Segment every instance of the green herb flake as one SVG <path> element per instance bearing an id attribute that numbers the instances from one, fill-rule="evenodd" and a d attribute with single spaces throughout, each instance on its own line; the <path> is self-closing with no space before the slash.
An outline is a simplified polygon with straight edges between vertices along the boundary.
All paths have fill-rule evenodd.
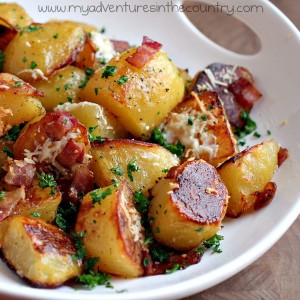
<path id="1" fill-rule="evenodd" d="M 0 191 L 0 198 L 1 200 L 4 199 L 5 195 L 5 191 Z"/>
<path id="2" fill-rule="evenodd" d="M 126 76 L 122 75 L 118 81 L 117 79 L 117 83 L 120 85 L 121 85 L 127 82 L 129 78 Z"/>
<path id="3" fill-rule="evenodd" d="M 38 184 L 42 189 L 49 188 L 47 187 L 51 188 L 50 193 L 51 196 L 55 195 L 56 191 L 57 182 L 54 180 L 54 176 L 51 174 L 47 174 L 43 172 L 41 174 L 37 172 L 36 175 L 37 179 L 39 179 L 40 180 Z"/>
<path id="4" fill-rule="evenodd" d="M 64 85 L 64 87 L 66 91 L 69 90 L 72 85 L 71 83 L 68 83 Z"/>
<path id="5" fill-rule="evenodd" d="M 58 208 L 55 221 L 55 224 L 65 232 L 69 231 L 71 229 L 71 225 L 69 221 L 73 219 L 78 209 L 77 209 L 76 205 L 71 202 L 68 203 L 63 206 L 65 207 L 59 206 Z"/>
<path id="6" fill-rule="evenodd" d="M 93 127 L 89 127 L 88 130 L 88 136 L 90 141 L 93 142 L 97 141 L 99 142 L 103 142 L 105 139 L 100 136 L 95 136 L 91 134 L 96 130 L 96 129 L 98 126 L 99 125 Z"/>
<path id="7" fill-rule="evenodd" d="M 150 200 L 146 197 L 142 191 L 143 190 L 139 190 L 139 191 L 134 192 L 134 194 L 133 198 L 136 204 L 136 208 L 138 212 L 143 213 L 147 213 L 149 205 L 150 205 Z"/>
<path id="8" fill-rule="evenodd" d="M 257 131 L 255 132 L 254 132 L 253 136 L 257 138 L 260 138 L 261 137 L 261 133 L 260 135 Z"/>
<path id="9" fill-rule="evenodd" d="M 224 237 L 220 235 L 216 234 L 211 238 L 204 242 L 203 243 L 204 246 L 208 249 L 212 248 L 213 249 L 212 253 L 220 253 L 223 251 L 219 248 L 220 246 L 220 241 L 225 239 L 224 238 Z"/>
<path id="10" fill-rule="evenodd" d="M 111 188 L 108 188 L 103 191 L 100 189 L 94 191 L 90 193 L 92 199 L 92 203 L 94 204 L 99 203 L 97 204 L 101 205 L 101 200 L 103 200 L 108 196 L 112 194 L 112 192 Z"/>
<path id="11" fill-rule="evenodd" d="M 195 231 L 199 232 L 203 232 L 204 230 L 204 228 L 200 228 Z"/>
<path id="12" fill-rule="evenodd" d="M 78 88 L 83 89 L 86 85 L 88 82 L 90 78 L 89 78 L 87 75 L 83 81 L 82 79 L 80 86 L 79 84 Z"/>
<path id="13" fill-rule="evenodd" d="M 199 247 L 196 251 L 196 253 L 200 255 L 204 253 L 205 251 L 205 249 L 201 247 Z"/>
<path id="14" fill-rule="evenodd" d="M 0 49 L 0 71 L 2 71 L 2 69 L 5 59 L 5 55 Z"/>
<path id="15" fill-rule="evenodd" d="M 168 173 L 169 171 L 169 169 L 163 169 L 162 172 L 164 173 Z"/>
<path id="16" fill-rule="evenodd" d="M 102 78 L 106 78 L 107 79 L 109 77 L 115 75 L 113 74 L 117 72 L 117 68 L 114 66 L 106 66 L 106 67 L 102 74 Z"/>
<path id="17" fill-rule="evenodd" d="M 86 250 L 84 246 L 84 243 L 83 238 L 85 237 L 85 233 L 83 232 L 73 232 L 71 235 L 72 239 L 77 250 L 76 254 L 74 254 L 70 257 L 74 260 L 77 260 L 85 258 L 86 254 L 87 254 Z"/>
<path id="18" fill-rule="evenodd" d="M 90 76 L 95 73 L 95 70 L 91 68 L 86 68 L 85 70 L 85 74 L 88 76 Z"/>
<path id="19" fill-rule="evenodd" d="M 103 34 L 106 32 L 106 28 L 104 27 L 103 26 L 100 30 L 100 33 Z"/>
<path id="20" fill-rule="evenodd" d="M 18 87 L 23 86 L 23 82 L 20 81 L 16 81 L 13 85 L 14 87 Z"/>
<path id="21" fill-rule="evenodd" d="M 32 212 L 31 214 L 30 212 L 30 216 L 35 217 L 33 218 L 38 218 L 42 215 L 40 213 L 36 212 Z"/>
<path id="22" fill-rule="evenodd" d="M 21 129 L 21 126 L 19 125 L 13 125 L 12 127 L 4 137 L 4 139 L 11 141 L 15 141 L 18 137 L 19 133 Z"/>
<path id="23" fill-rule="evenodd" d="M 10 150 L 12 149 L 10 149 L 6 146 L 5 145 L 2 149 L 2 150 L 8 157 L 13 158 L 14 158 L 13 152 Z"/>
<path id="24" fill-rule="evenodd" d="M 247 135 L 252 133 L 253 132 L 257 129 L 257 126 L 255 122 L 250 118 L 249 111 L 245 110 L 244 109 L 241 113 L 241 119 L 246 122 L 244 127 L 237 127 L 235 133 L 235 135 L 239 138 L 243 138 Z"/>
<path id="25" fill-rule="evenodd" d="M 201 119 L 204 121 L 208 120 L 207 119 L 207 115 L 201 115 Z"/>
<path id="26" fill-rule="evenodd" d="M 271 131 L 269 130 L 267 130 L 267 135 L 271 135 Z"/>
<path id="27" fill-rule="evenodd" d="M 53 35 L 53 38 L 56 39 L 58 38 L 58 33 L 57 33 Z"/>
<path id="28" fill-rule="evenodd" d="M 31 61 L 30 65 L 30 69 L 32 69 L 32 70 L 36 68 L 37 67 L 37 63 L 35 61 Z"/>
<path id="29" fill-rule="evenodd" d="M 189 116 L 188 119 L 187 125 L 192 126 L 194 121 L 193 117 Z"/>
<path id="30" fill-rule="evenodd" d="M 128 163 L 127 168 L 127 174 L 131 182 L 132 181 L 133 183 L 134 179 L 132 173 L 138 171 L 140 169 L 138 165 L 137 167 L 136 161 L 137 163 L 137 158 L 134 158 L 133 160 Z"/>
<path id="31" fill-rule="evenodd" d="M 99 285 L 104 285 L 108 288 L 112 288 L 113 287 L 109 281 L 109 279 L 112 277 L 108 274 L 105 274 L 101 272 L 97 272 L 90 271 L 89 273 L 78 276 L 77 280 L 81 283 L 85 285 L 88 289 L 92 289 Z"/>
<path id="32" fill-rule="evenodd" d="M 119 166 L 116 166 L 110 169 L 112 173 L 117 175 L 121 176 L 125 173 L 124 172 Z"/>
<path id="33" fill-rule="evenodd" d="M 157 246 L 157 247 L 150 248 L 150 250 L 149 251 L 151 256 L 154 261 L 162 263 L 163 262 L 169 257 L 168 253 L 163 249 L 161 247 Z"/>
<path id="34" fill-rule="evenodd" d="M 98 93 L 98 90 L 100 90 L 96 87 L 97 88 L 94 88 L 95 94 L 97 97 Z"/>
<path id="35" fill-rule="evenodd" d="M 42 28 L 42 26 L 30 25 L 25 29 L 25 31 L 31 33 L 29 32 L 33 32 L 37 31 Z M 20 33 L 21 34 L 23 34 L 24 31 Z"/>
<path id="36" fill-rule="evenodd" d="M 67 97 L 67 101 L 70 103 L 74 102 L 72 101 L 74 100 L 70 97 Z"/>
<path id="37" fill-rule="evenodd" d="M 173 269 L 168 269 L 166 270 L 166 274 L 170 274 L 174 272 L 182 269 L 182 266 L 178 264 L 174 264 L 172 268 Z"/>
<path id="38" fill-rule="evenodd" d="M 150 263 L 149 258 L 146 257 L 145 259 L 144 257 L 143 264 L 146 268 L 149 264 Z"/>
<path id="39" fill-rule="evenodd" d="M 23 63 L 26 63 L 27 61 L 27 57 L 23 57 L 22 60 Z"/>

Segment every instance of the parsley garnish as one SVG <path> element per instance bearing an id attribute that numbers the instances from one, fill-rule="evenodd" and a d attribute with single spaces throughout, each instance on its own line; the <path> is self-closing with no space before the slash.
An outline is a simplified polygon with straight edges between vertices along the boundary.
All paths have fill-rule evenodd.
<path id="1" fill-rule="evenodd" d="M 36 68 L 37 67 L 37 63 L 35 61 L 31 61 L 30 65 L 30 69 L 32 69 L 32 70 Z"/>
<path id="2" fill-rule="evenodd" d="M 2 71 L 2 68 L 5 60 L 5 56 L 3 52 L 0 50 L 0 71 Z"/>
<path id="3" fill-rule="evenodd" d="M 108 188 L 103 191 L 100 189 L 94 191 L 90 193 L 92 199 L 92 203 L 94 204 L 99 203 L 97 204 L 101 205 L 101 200 L 105 199 L 108 196 L 112 194 L 112 192 L 111 188 Z"/>
<path id="4" fill-rule="evenodd" d="M 115 166 L 117 167 L 114 167 L 110 169 L 112 173 L 116 174 L 117 175 L 121 176 L 125 173 L 124 172 L 119 166 Z"/>
<path id="5" fill-rule="evenodd" d="M 203 243 L 204 246 L 208 249 L 213 248 L 213 252 L 211 253 L 220 253 L 223 251 L 219 248 L 220 246 L 220 241 L 225 239 L 224 238 L 224 237 L 220 235 L 216 234 L 211 238 L 204 242 Z"/>
<path id="6" fill-rule="evenodd" d="M 136 207 L 137 211 L 141 213 L 147 213 L 149 205 L 150 205 L 150 200 L 146 197 L 142 191 L 143 190 L 139 190 L 139 191 L 134 192 L 134 194 L 133 198 L 136 204 L 137 204 Z"/>
<path id="7" fill-rule="evenodd" d="M 180 158 L 182 157 L 182 153 L 183 153 L 185 149 L 184 144 L 183 146 L 179 140 L 176 145 L 171 144 L 167 144 L 165 141 L 165 139 L 161 130 L 156 127 L 155 127 L 151 134 L 150 141 L 151 141 L 162 146 L 168 150 L 172 153 L 176 155 Z"/>
<path id="8" fill-rule="evenodd" d="M 86 68 L 85 70 L 85 74 L 88 76 L 92 75 L 93 73 L 94 75 L 95 70 L 91 68 Z"/>
<path id="9" fill-rule="evenodd" d="M 66 91 L 69 90 L 72 85 L 71 83 L 68 83 L 64 85 L 64 87 Z"/>
<path id="10" fill-rule="evenodd" d="M 103 34 L 106 32 L 106 28 L 104 27 L 103 26 L 100 30 L 100 33 Z"/>
<path id="11" fill-rule="evenodd" d="M 0 191 L 0 199 L 3 199 L 5 196 L 5 191 Z"/>
<path id="12" fill-rule="evenodd" d="M 86 254 L 86 250 L 84 246 L 84 242 L 83 239 L 85 235 L 85 233 L 83 232 L 73 232 L 71 235 L 72 238 L 74 242 L 75 246 L 77 250 L 76 254 L 74 254 L 72 255 L 72 259 L 77 260 L 85 258 Z"/>
<path id="13" fill-rule="evenodd" d="M 117 83 L 120 85 L 121 85 L 127 82 L 129 78 L 126 76 L 122 75 L 118 81 L 117 79 Z"/>
<path id="14" fill-rule="evenodd" d="M 162 172 L 164 173 L 168 173 L 169 171 L 169 169 L 163 169 Z"/>
<path id="15" fill-rule="evenodd" d="M 207 119 L 207 115 L 201 115 L 201 119 L 204 121 L 208 120 Z"/>
<path id="16" fill-rule="evenodd" d="M 196 250 L 197 255 L 198 254 L 203 254 L 205 251 L 205 249 L 200 247 Z"/>
<path id="17" fill-rule="evenodd" d="M 33 32 L 37 31 L 42 28 L 42 26 L 30 25 L 24 30 L 27 32 Z M 20 33 L 21 36 L 24 32 L 24 31 L 23 29 Z"/>
<path id="18" fill-rule="evenodd" d="M 249 113 L 247 110 L 243 110 L 241 113 L 241 119 L 246 122 L 244 127 L 237 127 L 235 133 L 238 138 L 242 138 L 249 134 L 253 132 L 257 129 L 257 126 L 255 122 L 250 118 Z"/>
<path id="19" fill-rule="evenodd" d="M 193 119 L 190 115 L 188 118 L 188 120 L 187 124 L 191 126 L 193 125 Z"/>
<path id="20" fill-rule="evenodd" d="M 146 257 L 145 259 L 144 257 L 143 264 L 146 268 L 149 264 L 150 263 L 149 258 Z"/>
<path id="21" fill-rule="evenodd" d="M 90 78 L 89 76 L 86 76 L 84 80 L 82 80 L 80 86 L 79 84 L 78 88 L 83 89 L 86 85 Z"/>
<path id="22" fill-rule="evenodd" d="M 23 63 L 27 62 L 27 57 L 23 57 L 22 60 L 22 62 L 25 62 Z"/>
<path id="23" fill-rule="evenodd" d="M 58 38 L 58 33 L 57 33 L 53 35 L 53 38 L 56 39 Z"/>
<path id="24" fill-rule="evenodd" d="M 60 206 L 58 208 L 55 221 L 55 224 L 65 232 L 67 232 L 71 227 L 71 221 L 69 220 L 73 219 L 74 216 L 77 211 L 77 207 L 72 203 L 70 202 L 69 201 L 68 206 L 64 205 L 64 207 Z"/>
<path id="25" fill-rule="evenodd" d="M 117 72 L 117 68 L 114 66 L 106 66 L 106 67 L 102 74 L 102 78 L 108 78 L 109 76 L 113 76 L 115 72 L 116 73 Z"/>
<path id="26" fill-rule="evenodd" d="M 82 283 L 88 287 L 90 289 L 92 289 L 99 285 L 104 285 L 108 288 L 113 288 L 113 287 L 109 281 L 111 277 L 109 274 L 105 274 L 101 272 L 98 272 L 96 273 L 92 271 L 90 271 L 86 274 L 85 274 L 78 276 L 78 281 Z"/>
<path id="27" fill-rule="evenodd" d="M 253 136 L 259 138 L 261 137 L 261 134 L 257 133 L 259 132 L 254 132 Z"/>
<path id="28" fill-rule="evenodd" d="M 174 264 L 176 265 L 173 265 L 172 269 L 168 269 L 166 270 L 166 274 L 170 274 L 178 270 L 182 269 L 182 266 L 178 264 Z"/>
<path id="29" fill-rule="evenodd" d="M 132 173 L 138 171 L 139 169 L 139 168 L 136 163 L 137 159 L 138 158 L 134 158 L 133 160 L 128 163 L 127 168 L 127 174 L 131 182 L 132 181 L 133 183 L 134 179 Z"/>
<path id="30" fill-rule="evenodd" d="M 267 130 L 267 135 L 271 135 L 271 131 L 269 130 Z"/>
<path id="31" fill-rule="evenodd" d="M 15 87 L 23 86 L 23 82 L 19 81 L 17 81 L 12 85 Z"/>
<path id="32" fill-rule="evenodd" d="M 43 172 L 40 175 L 37 171 L 36 176 L 36 177 L 40 180 L 38 184 L 42 189 L 48 188 L 49 187 L 51 188 L 50 193 L 51 196 L 55 195 L 56 190 L 55 189 L 56 185 L 57 186 L 56 180 L 55 182 L 54 177 L 52 174 L 47 174 Z"/>
<path id="33" fill-rule="evenodd" d="M 40 213 L 36 212 L 32 212 L 31 214 L 30 212 L 30 216 L 35 217 L 33 218 L 38 218 L 42 215 Z"/>
<path id="34" fill-rule="evenodd" d="M 103 140 L 105 139 L 100 136 L 95 136 L 91 134 L 96 130 L 96 129 L 98 126 L 99 125 L 93 127 L 89 127 L 88 132 L 88 136 L 90 141 L 92 142 L 96 141 L 101 142 L 105 141 Z"/>
<path id="35" fill-rule="evenodd" d="M 96 97 L 98 94 L 98 88 L 97 87 L 95 88 L 94 89 Z"/>
<path id="36" fill-rule="evenodd" d="M 14 158 L 13 152 L 6 146 L 5 145 L 2 149 L 3 152 L 6 153 L 7 156 L 11 158 Z"/>
<path id="37" fill-rule="evenodd" d="M 168 253 L 160 247 L 153 247 L 152 249 L 151 247 L 149 251 L 151 256 L 153 260 L 161 263 L 165 261 L 168 257 Z"/>
<path id="38" fill-rule="evenodd" d="M 16 140 L 19 134 L 20 130 L 21 130 L 20 125 L 13 125 L 12 127 L 4 137 L 4 139 L 11 141 L 12 141 Z"/>
<path id="39" fill-rule="evenodd" d="M 72 103 L 72 101 L 73 101 L 71 97 L 67 97 L 67 101 L 70 103 Z"/>

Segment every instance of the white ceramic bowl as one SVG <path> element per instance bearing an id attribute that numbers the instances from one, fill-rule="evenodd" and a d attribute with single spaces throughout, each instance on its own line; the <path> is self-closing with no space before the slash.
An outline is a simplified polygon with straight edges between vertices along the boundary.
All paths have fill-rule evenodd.
<path id="1" fill-rule="evenodd" d="M 276 197 L 270 205 L 253 214 L 247 215 L 237 219 L 229 219 L 224 221 L 224 228 L 221 232 L 225 239 L 222 245 L 223 252 L 217 255 L 205 254 L 201 263 L 169 275 L 165 275 L 128 280 L 116 279 L 111 281 L 116 289 L 109 289 L 100 286 L 91 291 L 83 290 L 78 291 L 66 286 L 54 290 L 36 289 L 29 287 L 1 262 L 0 267 L 0 298 L 6 295 L 31 299 L 61 299 L 84 300 L 141 299 L 177 299 L 197 293 L 221 282 L 243 269 L 267 251 L 285 232 L 297 217 L 300 211 L 300 128 L 299 124 L 300 114 L 300 82 L 299 78 L 300 64 L 299 56 L 300 50 L 300 41 L 299 32 L 285 16 L 268 1 L 261 0 L 251 1 L 263 6 L 264 13 L 236 13 L 235 16 L 244 22 L 257 33 L 262 43 L 262 50 L 255 55 L 247 56 L 233 53 L 215 44 L 198 31 L 189 21 L 183 13 L 91 13 L 87 16 L 78 13 L 40 13 L 37 5 L 66 5 L 70 4 L 81 5 L 99 5 L 101 1 L 67 0 L 55 1 L 15 0 L 23 5 L 36 21 L 45 21 L 51 19 L 71 19 L 106 27 L 108 36 L 129 41 L 133 44 L 140 44 L 143 34 L 163 43 L 164 49 L 178 66 L 188 67 L 192 74 L 213 62 L 222 62 L 245 66 L 254 74 L 258 88 L 262 91 L 264 98 L 255 105 L 251 115 L 257 122 L 261 133 L 272 131 L 271 137 L 278 141 L 290 151 L 290 157 L 274 176 L 278 186 Z M 209 4 L 248 5 L 248 1 L 206 0 Z M 157 4 L 157 1 L 149 1 L 127 0 L 127 4 Z M 104 6 L 108 4 L 124 4 L 125 1 L 112 1 L 103 1 Z M 249 140 L 248 144 L 257 143 L 261 140 L 268 138 L 265 133 L 259 140 Z M 172 4 L 180 4 L 180 1 L 174 0 Z M 283 119 L 287 121 L 286 125 L 282 126 Z M 162 0 L 159 4 L 167 3 L 167 0 Z M 116 292 L 125 289 L 124 293 Z"/>

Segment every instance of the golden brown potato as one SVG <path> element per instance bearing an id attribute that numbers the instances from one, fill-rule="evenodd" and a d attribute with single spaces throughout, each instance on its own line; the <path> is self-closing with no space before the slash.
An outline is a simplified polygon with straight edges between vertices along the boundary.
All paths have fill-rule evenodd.
<path id="1" fill-rule="evenodd" d="M 135 136 L 140 138 L 146 136 L 157 126 L 161 123 L 169 112 L 182 100 L 184 93 L 184 85 L 182 77 L 174 65 L 163 51 L 159 51 L 144 67 L 138 68 L 128 63 L 126 59 L 137 50 L 131 49 L 122 53 L 120 56 L 109 61 L 105 70 L 98 70 L 94 73 L 84 89 L 80 92 L 80 97 L 89 101 L 97 103 L 101 105 L 119 118 L 120 123 L 131 133 Z"/>
<path id="2" fill-rule="evenodd" d="M 84 243 L 88 256 L 93 257 L 98 257 L 99 259 L 95 267 L 101 271 L 125 277 L 138 277 L 143 274 L 142 259 L 142 247 L 144 239 L 139 214 L 136 210 L 133 203 L 133 193 L 126 182 L 124 180 L 116 187 L 112 185 L 108 187 L 96 190 L 86 195 L 83 199 L 78 216 L 75 230 L 78 232 L 85 232 Z"/>
<path id="3" fill-rule="evenodd" d="M 185 93 L 186 96 L 188 94 L 191 84 L 192 80 L 192 77 L 189 75 L 188 70 L 189 69 L 182 69 L 178 68 L 178 70 L 182 76 L 182 77 L 184 81 Z"/>
<path id="4" fill-rule="evenodd" d="M 59 228 L 49 224 L 42 220 L 23 216 L 16 216 L 10 221 L 4 238 L 2 251 L 4 258 L 10 266 L 14 268 L 19 276 L 27 279 L 32 285 L 40 287 L 55 287 L 61 285 L 66 281 L 79 275 L 82 271 L 81 262 L 72 259 L 72 255 L 76 255 L 76 249 L 69 237 L 64 234 Z"/>
<path id="5" fill-rule="evenodd" d="M 84 71 L 72 66 L 66 66 L 53 74 L 47 81 L 45 80 L 37 82 L 33 82 L 32 85 L 44 93 L 44 97 L 39 98 L 42 104 L 47 111 L 53 110 L 58 104 L 68 102 L 76 102 L 78 98 L 78 93 L 81 85 L 84 81 L 86 77 Z"/>
<path id="6" fill-rule="evenodd" d="M 178 165 L 178 159 L 166 149 L 158 145 L 132 140 L 121 140 L 110 140 L 92 145 L 92 154 L 93 158 L 92 163 L 92 169 L 95 175 L 95 180 L 98 185 L 102 187 L 111 184 L 112 180 L 120 180 L 125 179 L 129 184 L 133 191 L 136 191 L 142 189 L 144 193 L 148 193 L 148 189 L 152 188 L 157 180 L 165 175 L 167 170 L 174 166 Z"/>
<path id="7" fill-rule="evenodd" d="M 79 103 L 65 103 L 64 105 L 60 105 L 55 109 L 65 112 L 69 112 L 74 116 L 90 131 L 91 135 L 96 137 L 98 136 L 117 139 L 118 138 L 124 138 L 128 137 L 128 133 L 124 129 L 118 121 L 118 119 L 108 111 L 98 104 L 84 101 Z"/>
<path id="8" fill-rule="evenodd" d="M 225 184 L 228 190 L 230 198 L 226 215 L 230 217 L 239 217 L 240 215 L 254 206 L 257 200 L 261 202 L 261 193 L 263 193 L 267 187 L 266 186 L 271 180 L 274 173 L 277 168 L 278 162 L 278 157 L 279 145 L 273 140 L 268 140 L 243 151 L 230 159 L 218 167 L 218 173 Z"/>
<path id="9" fill-rule="evenodd" d="M 5 73 L 0 73 L 0 107 L 12 111 L 5 116 L 1 118 L 3 123 L 1 127 L 5 128 L 5 127 L 9 126 L 18 125 L 24 122 L 29 121 L 34 118 L 45 114 L 45 110 L 37 98 L 38 96 L 42 96 L 43 94 L 33 87 L 19 78 L 13 75 Z"/>
<path id="10" fill-rule="evenodd" d="M 5 49 L 5 60 L 2 71 L 14 74 L 28 82 L 34 82 L 42 79 L 46 80 L 54 71 L 63 67 L 74 61 L 76 55 L 84 45 L 85 34 L 83 29 L 78 25 L 66 22 L 53 21 L 45 24 L 39 24 L 31 25 L 18 33 Z"/>
<path id="11" fill-rule="evenodd" d="M 158 184 L 152 189 L 151 193 L 153 197 L 149 207 L 149 218 L 152 232 L 156 240 L 165 245 L 180 251 L 188 251 L 195 247 L 201 242 L 207 240 L 213 236 L 220 230 L 221 222 L 225 215 L 228 201 L 228 193 L 215 168 L 201 159 L 200 161 L 188 161 L 178 167 L 172 168 L 166 177 L 160 180 Z"/>
<path id="12" fill-rule="evenodd" d="M 231 128 L 221 101 L 216 92 L 205 92 L 198 96 L 194 91 L 191 96 L 179 104 L 174 111 L 169 114 L 165 122 L 163 131 L 166 137 L 166 143 L 176 144 L 179 140 L 185 146 L 184 157 L 194 157 L 197 159 L 203 159 L 215 166 L 219 166 L 218 165 L 237 153 L 236 141 L 232 133 Z"/>

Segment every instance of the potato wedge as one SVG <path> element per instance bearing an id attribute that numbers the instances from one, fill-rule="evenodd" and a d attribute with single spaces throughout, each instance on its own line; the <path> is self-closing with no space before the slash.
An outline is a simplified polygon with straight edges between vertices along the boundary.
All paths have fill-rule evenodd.
<path id="1" fill-rule="evenodd" d="M 59 228 L 49 224 L 42 220 L 23 216 L 16 216 L 10 221 L 4 238 L 2 251 L 5 259 L 8 264 L 15 269 L 18 275 L 27 279 L 33 286 L 52 288 L 61 285 L 66 281 L 79 275 L 82 271 L 81 262 L 72 259 L 72 255 L 76 255 L 76 249 L 69 237 L 64 234 Z"/>
<path id="2" fill-rule="evenodd" d="M 128 134 L 118 121 L 118 119 L 108 111 L 101 106 L 95 103 L 85 101 L 78 103 L 66 103 L 63 105 L 59 105 L 56 109 L 64 112 L 68 112 L 77 118 L 85 127 L 91 131 L 91 135 L 98 136 L 115 139 L 128 137 Z"/>
<path id="3" fill-rule="evenodd" d="M 147 136 L 153 129 L 161 123 L 169 112 L 182 100 L 184 93 L 184 85 L 182 77 L 174 65 L 163 51 L 159 51 L 144 67 L 140 68 L 134 67 L 125 60 L 137 50 L 133 49 L 124 52 L 119 57 L 111 59 L 108 63 L 107 70 L 100 70 L 96 71 L 80 94 L 81 98 L 101 105 L 112 113 L 117 116 L 120 122 L 130 133 L 139 138 Z M 127 82 L 119 81 L 122 76 L 128 78 Z M 108 77 L 109 70 L 112 66 L 114 71 Z"/>
<path id="4" fill-rule="evenodd" d="M 245 212 L 254 206 L 258 199 L 261 203 L 260 193 L 264 192 L 266 185 L 271 181 L 272 177 L 278 166 L 278 157 L 279 145 L 273 140 L 268 140 L 245 150 L 225 162 L 217 169 L 220 176 L 227 188 L 230 196 L 226 215 L 230 217 L 238 217 Z"/>
<path id="5" fill-rule="evenodd" d="M 35 24 L 23 29 L 15 37 L 6 48 L 4 53 L 6 58 L 3 67 L 3 71 L 14 74 L 28 82 L 34 82 L 42 79 L 47 80 L 55 70 L 59 69 L 69 64 L 74 61 L 76 55 L 84 45 L 85 35 L 84 30 L 78 25 L 66 22 L 52 22 L 42 24 Z"/>
<path id="6" fill-rule="evenodd" d="M 44 93 L 44 97 L 40 97 L 39 99 L 46 110 L 49 111 L 53 110 L 56 106 L 62 103 L 69 102 L 76 102 L 78 98 L 78 93 L 81 85 L 85 79 L 85 75 L 84 71 L 72 66 L 66 66 L 56 72 L 46 81 L 33 82 L 32 85 Z"/>
<path id="7" fill-rule="evenodd" d="M 225 215 L 228 201 L 228 193 L 226 187 L 220 178 L 215 168 L 203 160 L 195 161 L 186 162 L 180 166 L 172 168 L 166 177 L 160 180 L 156 186 L 150 191 L 153 197 L 150 204 L 148 213 L 152 232 L 156 240 L 165 245 L 180 251 L 187 251 L 197 246 L 201 242 L 207 240 L 213 236 L 220 230 L 221 222 Z"/>
<path id="8" fill-rule="evenodd" d="M 178 165 L 178 159 L 166 149 L 158 145 L 132 140 L 110 140 L 92 145 L 92 169 L 95 175 L 96 184 L 102 187 L 109 185 L 114 180 L 121 180 L 125 179 L 129 184 L 133 191 L 137 191 L 142 189 L 144 193 L 148 194 L 148 189 L 152 188 L 157 180 L 165 175 L 165 170 L 177 165 Z"/>
<path id="9" fill-rule="evenodd" d="M 30 85 L 19 78 L 13 75 L 5 73 L 0 73 L 0 107 L 12 111 L 2 118 L 2 127 L 17 125 L 30 120 L 38 116 L 41 116 L 45 114 L 45 110 L 37 98 L 38 97 L 43 95 L 42 93 Z"/>
<path id="10" fill-rule="evenodd" d="M 197 159 L 203 159 L 215 166 L 219 166 L 218 165 L 237 153 L 237 149 L 236 140 L 233 135 L 225 111 L 217 93 L 213 92 L 205 92 L 199 95 L 193 92 L 191 96 L 179 104 L 174 111 L 169 114 L 164 125 L 163 131 L 166 138 L 166 143 L 175 144 L 179 141 L 185 146 L 184 157 L 194 157 Z"/>
<path id="11" fill-rule="evenodd" d="M 142 259 L 142 247 L 144 239 L 142 231 L 140 216 L 136 210 L 133 203 L 133 193 L 126 182 L 122 181 L 117 187 L 113 185 L 105 188 L 96 190 L 86 195 L 83 199 L 78 216 L 75 229 L 78 232 L 85 232 L 84 245 L 87 251 L 88 256 L 100 258 L 94 268 L 104 272 L 125 277 L 138 277 L 143 274 Z"/>

